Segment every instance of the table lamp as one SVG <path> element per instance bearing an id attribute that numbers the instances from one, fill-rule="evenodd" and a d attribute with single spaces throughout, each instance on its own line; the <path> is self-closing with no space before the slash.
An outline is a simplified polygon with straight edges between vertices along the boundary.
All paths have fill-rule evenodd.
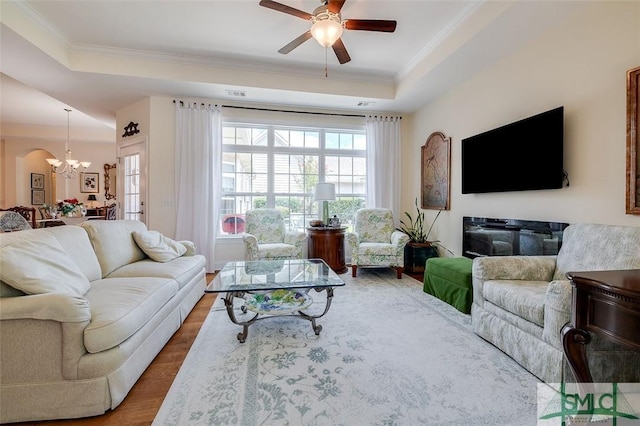
<path id="1" fill-rule="evenodd" d="M 335 200 L 335 185 L 332 183 L 317 183 L 315 191 L 315 197 L 316 201 L 323 201 L 323 224 L 328 227 L 329 217 L 329 212 L 328 201 L 332 201 Z"/>
<path id="2" fill-rule="evenodd" d="M 97 201 L 96 196 L 97 195 L 92 194 L 90 195 L 88 195 L 88 202 L 89 200 L 88 207 L 90 208 L 94 208 L 95 206 L 95 202 Z"/>

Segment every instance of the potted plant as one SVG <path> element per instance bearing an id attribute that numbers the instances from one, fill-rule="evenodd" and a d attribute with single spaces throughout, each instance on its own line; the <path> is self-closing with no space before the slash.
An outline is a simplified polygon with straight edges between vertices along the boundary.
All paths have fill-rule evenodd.
<path id="1" fill-rule="evenodd" d="M 405 247 L 404 258 L 404 267 L 406 272 L 411 273 L 423 273 L 425 269 L 425 264 L 427 259 L 438 256 L 437 246 L 439 246 L 448 251 L 450 251 L 440 244 L 439 240 L 429 240 L 430 233 L 434 225 L 442 210 L 440 209 L 428 228 L 425 222 L 425 213 L 419 208 L 417 197 L 415 203 L 417 213 L 415 218 L 408 212 L 404 212 L 409 221 L 400 220 L 401 226 L 396 229 L 408 235 L 410 239 Z"/>

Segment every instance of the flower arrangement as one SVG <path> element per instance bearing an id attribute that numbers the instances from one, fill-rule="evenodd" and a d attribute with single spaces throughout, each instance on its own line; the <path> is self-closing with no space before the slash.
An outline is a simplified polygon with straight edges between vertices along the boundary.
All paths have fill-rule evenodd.
<path id="1" fill-rule="evenodd" d="M 63 214 L 68 216 L 75 212 L 78 207 L 83 204 L 76 198 L 69 198 L 71 199 L 58 200 L 57 203 L 58 209 Z"/>

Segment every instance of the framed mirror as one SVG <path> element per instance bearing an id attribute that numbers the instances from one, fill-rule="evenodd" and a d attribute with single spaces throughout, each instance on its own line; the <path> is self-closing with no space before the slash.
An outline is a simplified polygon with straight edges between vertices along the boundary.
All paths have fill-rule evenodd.
<path id="1" fill-rule="evenodd" d="M 116 179 L 117 175 L 116 168 L 116 163 L 112 164 L 104 164 L 104 179 L 105 199 L 107 200 L 116 199 Z"/>
<path id="2" fill-rule="evenodd" d="M 626 214 L 640 214 L 640 167 L 638 153 L 640 150 L 640 130 L 638 126 L 640 123 L 640 111 L 638 104 L 640 97 L 640 67 L 627 71 L 627 127 L 626 168 Z"/>

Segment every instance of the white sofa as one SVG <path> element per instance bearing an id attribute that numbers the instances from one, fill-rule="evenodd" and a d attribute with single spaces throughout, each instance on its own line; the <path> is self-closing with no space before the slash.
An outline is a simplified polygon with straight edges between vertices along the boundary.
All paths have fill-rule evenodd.
<path id="1" fill-rule="evenodd" d="M 204 256 L 194 254 L 194 245 L 186 241 L 180 244 L 147 230 L 143 222 L 122 220 L 118 221 L 88 221 L 79 226 L 65 226 L 0 234 L 0 418 L 0 422 L 9 422 L 72 418 L 98 415 L 118 406 L 147 367 L 182 323 L 204 292 L 206 281 Z M 160 261 L 153 261 L 146 253 Z"/>
<path id="2" fill-rule="evenodd" d="M 560 334 L 561 327 L 570 320 L 572 287 L 565 274 L 571 271 L 612 270 L 617 269 L 640 269 L 640 227 L 631 227 L 582 223 L 571 225 L 564 230 L 562 246 L 558 254 L 550 256 L 511 256 L 479 257 L 474 259 L 472 272 L 473 296 L 471 316 L 473 331 L 499 348 L 544 382 L 559 383 L 564 379 L 571 379 L 566 370 Z M 591 371 L 596 381 L 640 382 L 640 354 L 625 347 L 618 346 L 593 334 L 593 342 L 587 347 Z"/>

